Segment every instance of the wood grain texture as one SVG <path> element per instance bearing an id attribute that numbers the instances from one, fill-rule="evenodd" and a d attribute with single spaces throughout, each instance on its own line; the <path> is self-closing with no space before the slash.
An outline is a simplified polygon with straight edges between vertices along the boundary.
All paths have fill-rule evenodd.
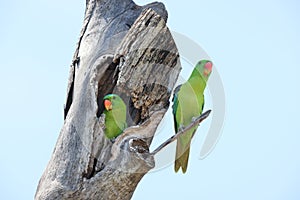
<path id="1" fill-rule="evenodd" d="M 75 52 L 70 72 L 65 110 L 65 120 L 51 158 L 41 178 L 36 192 L 35 199 L 130 199 L 138 183 L 147 172 L 155 166 L 153 156 L 148 150 L 156 130 L 168 107 L 170 95 L 180 71 L 180 63 L 177 48 L 166 25 L 167 13 L 162 3 L 154 3 L 144 6 L 137 6 L 132 0 L 88 0 L 83 26 Z M 117 93 L 124 99 L 128 107 L 128 122 L 130 126 L 114 141 L 108 140 L 104 134 L 104 119 L 102 101 L 103 96 L 109 93 Z"/>

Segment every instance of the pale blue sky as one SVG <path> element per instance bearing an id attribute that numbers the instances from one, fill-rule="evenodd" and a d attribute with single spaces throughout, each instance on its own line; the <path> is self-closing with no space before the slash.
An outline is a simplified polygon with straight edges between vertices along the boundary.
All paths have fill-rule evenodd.
<path id="1" fill-rule="evenodd" d="M 299 126 L 300 98 L 300 66 L 299 62 L 300 50 L 300 3 L 295 0 L 265 0 L 239 1 L 235 0 L 223 1 L 199 1 L 195 0 L 185 1 L 163 0 L 169 12 L 168 26 L 173 30 L 188 36 L 204 48 L 214 62 L 222 78 L 226 96 L 226 116 L 222 136 L 213 152 L 205 160 L 198 160 L 203 136 L 198 134 L 193 144 L 189 167 L 187 174 L 174 174 L 172 165 L 146 175 L 138 186 L 133 199 L 191 199 L 214 200 L 300 200 L 299 186 L 300 182 L 300 130 Z M 61 1 L 56 0 L 48 1 L 1 1 L 0 6 L 0 20 L 2 27 L 0 31 L 0 45 L 1 70 L 0 89 L 1 93 L 0 106 L 0 132 L 1 136 L 0 155 L 0 199 L 33 199 L 38 181 L 50 157 L 63 122 L 63 112 L 69 67 L 82 23 L 85 1 L 79 2 L 69 0 Z M 139 0 L 140 5 L 152 2 Z M 159 134 L 159 139 L 164 139 L 163 134 Z"/>

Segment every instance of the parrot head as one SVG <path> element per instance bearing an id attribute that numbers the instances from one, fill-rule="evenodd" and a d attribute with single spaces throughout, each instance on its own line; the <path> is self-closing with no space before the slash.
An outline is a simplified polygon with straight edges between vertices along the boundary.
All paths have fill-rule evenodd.
<path id="1" fill-rule="evenodd" d="M 213 63 L 211 61 L 207 60 L 202 60 L 198 62 L 196 67 L 198 71 L 199 71 L 201 75 L 205 80 L 206 81 L 207 81 L 212 71 Z"/>
<path id="2" fill-rule="evenodd" d="M 124 103 L 122 99 L 118 95 L 114 94 L 109 94 L 107 95 L 103 98 L 104 102 L 104 106 L 107 111 L 109 111 L 113 110 L 114 107 L 119 108 L 119 107 L 124 105 Z"/>

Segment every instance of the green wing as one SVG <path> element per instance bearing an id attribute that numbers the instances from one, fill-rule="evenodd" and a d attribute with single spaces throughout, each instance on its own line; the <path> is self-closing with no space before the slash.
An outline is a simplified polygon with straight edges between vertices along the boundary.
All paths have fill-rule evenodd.
<path id="1" fill-rule="evenodd" d="M 182 85 L 179 85 L 175 88 L 173 97 L 172 102 L 173 100 L 172 110 L 174 122 L 174 126 L 176 134 L 178 132 L 178 128 L 179 128 L 177 123 L 176 122 L 176 113 L 178 106 L 178 93 Z"/>
<path id="2" fill-rule="evenodd" d="M 178 172 L 179 169 L 182 168 L 182 172 L 185 173 L 187 169 L 189 156 L 190 148 L 190 144 L 192 136 L 196 129 L 193 129 L 181 136 L 177 139 L 176 150 L 175 164 L 174 167 L 175 172 Z M 180 104 L 179 99 L 179 95 L 183 95 L 185 91 L 184 92 L 184 88 L 186 88 L 186 85 L 183 86 L 181 85 L 176 88 L 174 92 L 173 103 L 173 110 L 174 124 L 176 133 L 178 132 L 181 126 L 184 126 L 184 122 L 183 122 L 186 116 L 185 109 L 186 108 L 182 108 L 182 101 Z"/>

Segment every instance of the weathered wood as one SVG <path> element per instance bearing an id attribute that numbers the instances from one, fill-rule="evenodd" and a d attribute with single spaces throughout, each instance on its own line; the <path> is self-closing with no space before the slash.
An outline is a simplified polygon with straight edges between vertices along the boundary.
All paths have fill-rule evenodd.
<path id="1" fill-rule="evenodd" d="M 88 0 L 83 26 L 71 66 L 65 110 L 65 121 L 56 144 L 54 151 L 46 169 L 41 178 L 36 192 L 35 199 L 130 199 L 137 185 L 143 176 L 155 166 L 153 156 L 149 152 L 149 147 L 156 130 L 168 107 L 170 95 L 179 74 L 180 66 L 177 48 L 166 25 L 167 13 L 162 3 L 153 3 L 143 7 L 137 6 L 130 0 Z M 104 119 L 102 101 L 103 96 L 109 93 L 117 93 L 127 102 L 129 127 L 113 142 L 104 137 Z"/>

